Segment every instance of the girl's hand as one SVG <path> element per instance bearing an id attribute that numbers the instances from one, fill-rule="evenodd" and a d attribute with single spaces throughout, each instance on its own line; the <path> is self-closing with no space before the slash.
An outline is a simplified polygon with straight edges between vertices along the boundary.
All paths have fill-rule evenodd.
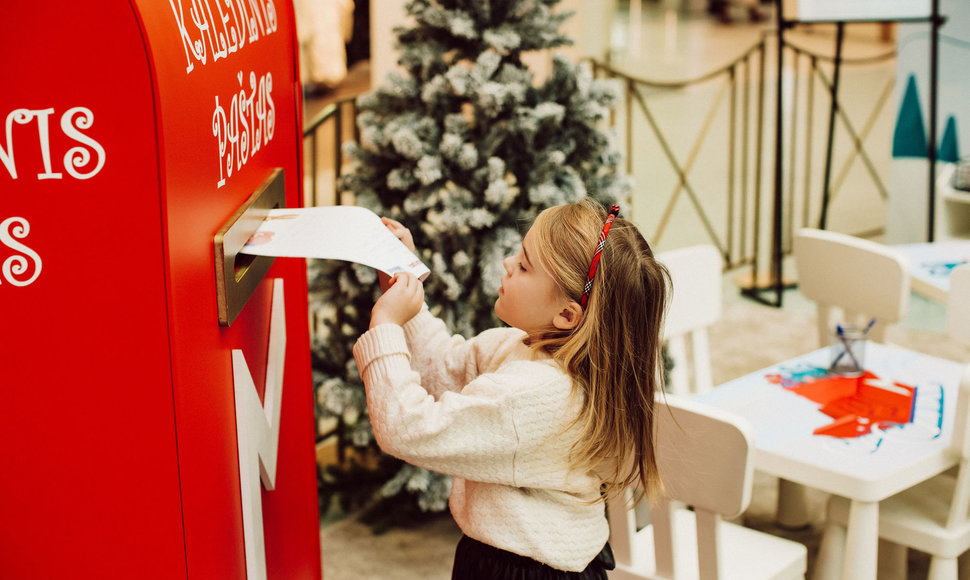
<path id="1" fill-rule="evenodd" d="M 410 230 L 397 221 L 386 217 L 381 217 L 382 222 L 398 239 L 402 241 L 409 250 L 416 253 L 412 235 Z M 378 271 L 378 277 L 382 291 L 386 292 L 391 284 L 391 277 L 381 271 Z"/>
<path id="2" fill-rule="evenodd" d="M 389 280 L 389 286 L 375 304 L 372 310 L 370 328 L 383 324 L 391 323 L 402 326 L 419 312 L 424 300 L 424 293 L 423 284 L 411 273 L 399 273 Z"/>
<path id="3" fill-rule="evenodd" d="M 395 220 L 385 217 L 380 217 L 383 224 L 400 240 L 404 243 L 406 247 L 413 252 L 416 252 L 412 235 L 410 230 Z"/>

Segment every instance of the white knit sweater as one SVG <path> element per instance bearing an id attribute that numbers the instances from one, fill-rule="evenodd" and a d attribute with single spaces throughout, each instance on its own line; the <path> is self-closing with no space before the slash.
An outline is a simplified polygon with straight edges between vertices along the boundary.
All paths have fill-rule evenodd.
<path id="1" fill-rule="evenodd" d="M 448 334 L 444 324 L 424 309 L 403 327 L 382 324 L 368 331 L 357 341 L 353 352 L 366 387 L 369 414 L 377 442 L 385 452 L 418 466 L 454 476 L 450 507 L 454 518 L 466 536 L 566 571 L 582 571 L 603 547 L 609 536 L 603 502 L 597 502 L 601 481 L 591 473 L 570 469 L 568 454 L 579 433 L 571 424 L 579 410 L 579 396 L 571 396 L 571 380 L 552 359 L 536 354 L 521 342 L 525 333 L 512 327 L 489 330 L 470 340 Z"/>

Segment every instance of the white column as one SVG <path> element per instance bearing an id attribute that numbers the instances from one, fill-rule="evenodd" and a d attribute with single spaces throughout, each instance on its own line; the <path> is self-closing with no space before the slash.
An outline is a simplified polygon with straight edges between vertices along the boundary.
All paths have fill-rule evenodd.
<path id="1" fill-rule="evenodd" d="M 393 31 L 394 27 L 405 24 L 407 17 L 405 8 L 406 0 L 370 0 L 370 61 L 372 86 L 376 87 L 382 85 L 387 74 L 397 67 L 398 52 L 395 48 L 396 39 Z"/>

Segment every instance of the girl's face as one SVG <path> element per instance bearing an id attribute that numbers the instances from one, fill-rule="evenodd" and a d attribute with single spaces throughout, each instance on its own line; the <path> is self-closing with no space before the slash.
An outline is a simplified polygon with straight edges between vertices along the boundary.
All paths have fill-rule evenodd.
<path id="1" fill-rule="evenodd" d="M 560 327 L 558 319 L 569 301 L 560 290 L 552 278 L 542 267 L 534 243 L 534 237 L 531 227 L 523 241 L 522 246 L 518 253 L 504 259 L 503 264 L 507 273 L 502 279 L 498 297 L 494 307 L 497 316 L 505 323 L 529 333 L 546 329 L 552 326 Z"/>

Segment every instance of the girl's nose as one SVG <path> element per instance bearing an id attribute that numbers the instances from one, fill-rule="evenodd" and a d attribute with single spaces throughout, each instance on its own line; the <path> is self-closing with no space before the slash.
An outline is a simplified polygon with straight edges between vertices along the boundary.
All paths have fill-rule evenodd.
<path id="1" fill-rule="evenodd" d="M 515 256 L 507 256 L 503 261 L 503 265 L 505 269 L 507 274 L 511 275 L 512 271 L 512 262 Z"/>

